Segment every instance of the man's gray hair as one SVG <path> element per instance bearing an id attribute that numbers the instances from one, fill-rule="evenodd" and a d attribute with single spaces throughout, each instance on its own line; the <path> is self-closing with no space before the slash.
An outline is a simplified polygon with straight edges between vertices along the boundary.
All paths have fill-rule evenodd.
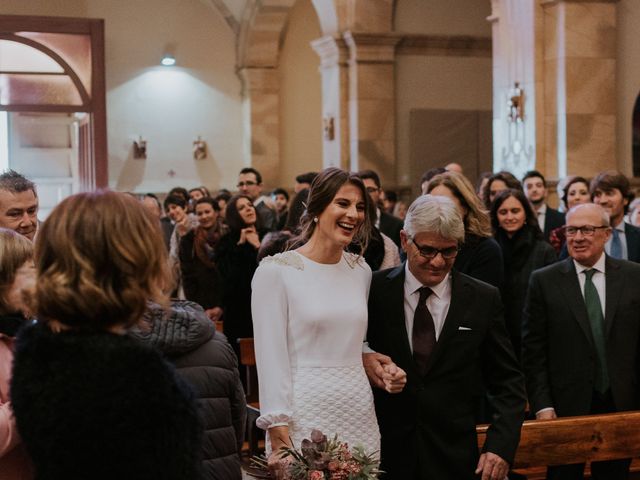
<path id="1" fill-rule="evenodd" d="M 0 189 L 14 193 L 21 193 L 30 190 L 32 191 L 37 198 L 37 193 L 35 184 L 19 173 L 13 170 L 8 170 L 0 174 Z"/>
<path id="2" fill-rule="evenodd" d="M 438 234 L 443 237 L 450 240 L 454 240 L 461 244 L 464 240 L 464 224 L 458 208 L 452 200 L 446 197 L 427 194 L 419 197 L 410 205 L 405 218 L 404 227 L 405 232 L 412 238 L 417 234 L 426 232 Z"/>
<path id="3" fill-rule="evenodd" d="M 569 216 L 577 211 L 586 209 L 595 210 L 599 214 L 601 218 L 602 226 L 610 227 L 610 216 L 604 208 L 600 205 L 591 203 L 585 204 L 580 204 L 573 207 L 568 211 L 566 215 L 566 219 L 568 220 Z"/>

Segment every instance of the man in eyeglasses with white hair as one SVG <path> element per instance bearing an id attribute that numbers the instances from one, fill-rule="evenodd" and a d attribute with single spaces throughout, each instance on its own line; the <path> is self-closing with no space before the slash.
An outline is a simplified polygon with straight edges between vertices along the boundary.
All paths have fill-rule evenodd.
<path id="1" fill-rule="evenodd" d="M 413 479 L 426 480 L 504 479 L 515 456 L 526 403 L 523 378 L 504 324 L 502 303 L 497 288 L 452 270 L 460 244 L 464 241 L 464 225 L 457 207 L 449 198 L 423 194 L 410 206 L 400 236 L 407 260 L 401 267 L 374 273 L 369 298 L 368 346 L 374 351 L 362 354 L 365 368 L 374 388 L 376 411 L 381 432 L 381 466 L 387 480 Z M 495 413 L 483 449 L 478 450 L 474 413 L 485 392 L 489 393 Z M 406 373 L 406 384 L 399 394 L 395 386 L 396 368 L 387 366 L 391 359 Z"/>
<path id="2" fill-rule="evenodd" d="M 523 319 L 523 345 L 522 358 L 531 408 L 538 419 L 552 419 L 558 417 L 616 412 L 640 409 L 640 396 L 637 385 L 640 332 L 640 265 L 611 257 L 605 253 L 605 245 L 611 235 L 609 216 L 599 204 L 583 204 L 573 208 L 567 213 L 565 229 L 569 258 L 534 272 L 531 277 Z M 598 480 L 627 479 L 630 460 L 591 462 L 591 478 Z M 547 479 L 584 479 L 584 464 L 549 467 Z"/>

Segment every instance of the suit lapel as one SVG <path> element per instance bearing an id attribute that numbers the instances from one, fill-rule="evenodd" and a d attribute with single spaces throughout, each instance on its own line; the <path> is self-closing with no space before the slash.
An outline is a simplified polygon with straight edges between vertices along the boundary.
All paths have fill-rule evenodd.
<path id="1" fill-rule="evenodd" d="M 608 337 L 612 327 L 613 321 L 618 304 L 621 292 L 623 288 L 624 279 L 619 274 L 620 265 L 608 256 L 605 259 L 605 322 L 605 339 Z"/>
<path id="2" fill-rule="evenodd" d="M 405 270 L 405 264 L 403 264 L 388 273 L 386 278 L 387 284 L 384 293 L 385 316 L 389 319 L 389 330 L 394 339 L 392 344 L 398 346 L 398 358 L 393 360 L 400 364 L 415 366 L 412 355 L 406 328 L 404 308 L 404 292 Z"/>
<path id="3" fill-rule="evenodd" d="M 593 337 L 584 299 L 577 276 L 577 274 L 573 260 L 570 256 L 564 262 L 561 269 L 564 280 L 563 284 L 568 288 L 564 297 L 575 318 L 584 334 L 592 347 L 594 346 Z"/>
<path id="4" fill-rule="evenodd" d="M 430 371 L 432 367 L 446 349 L 446 345 L 450 338 L 454 336 L 457 332 L 462 320 L 465 315 L 465 306 L 474 303 L 473 290 L 468 288 L 468 284 L 458 272 L 452 270 L 451 275 L 452 279 L 451 298 L 449 308 L 440 334 L 428 363 L 425 375 Z"/>

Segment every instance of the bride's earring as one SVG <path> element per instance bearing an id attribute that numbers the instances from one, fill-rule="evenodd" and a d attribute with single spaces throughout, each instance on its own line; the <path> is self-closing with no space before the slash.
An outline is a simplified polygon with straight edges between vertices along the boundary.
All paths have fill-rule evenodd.
<path id="1" fill-rule="evenodd" d="M 318 218 L 316 215 L 313 219 L 314 223 L 318 223 Z"/>

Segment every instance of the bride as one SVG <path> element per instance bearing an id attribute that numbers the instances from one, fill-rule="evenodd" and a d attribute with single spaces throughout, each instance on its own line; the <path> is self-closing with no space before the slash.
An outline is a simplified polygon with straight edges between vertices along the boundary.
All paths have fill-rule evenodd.
<path id="1" fill-rule="evenodd" d="M 301 220 L 301 232 L 292 245 L 293 250 L 264 259 L 254 275 L 252 286 L 252 308 L 261 410 L 257 425 L 267 431 L 267 453 L 272 452 L 268 463 L 278 470 L 278 450 L 286 446 L 299 448 L 302 438 L 309 438 L 312 429 L 319 429 L 330 439 L 336 434 L 351 447 L 361 444 L 369 454 L 379 450 L 380 436 L 375 414 L 371 389 L 362 365 L 362 348 L 367 326 L 367 299 L 372 272 L 362 257 L 344 251 L 354 239 L 364 252 L 371 225 L 366 215 L 369 197 L 359 177 L 337 168 L 327 168 L 318 176 L 311 186 L 306 213 Z M 405 380 L 405 373 L 392 364 L 386 368 L 393 370 L 393 381 L 387 383 L 387 389 L 394 392 L 401 390 Z"/>

